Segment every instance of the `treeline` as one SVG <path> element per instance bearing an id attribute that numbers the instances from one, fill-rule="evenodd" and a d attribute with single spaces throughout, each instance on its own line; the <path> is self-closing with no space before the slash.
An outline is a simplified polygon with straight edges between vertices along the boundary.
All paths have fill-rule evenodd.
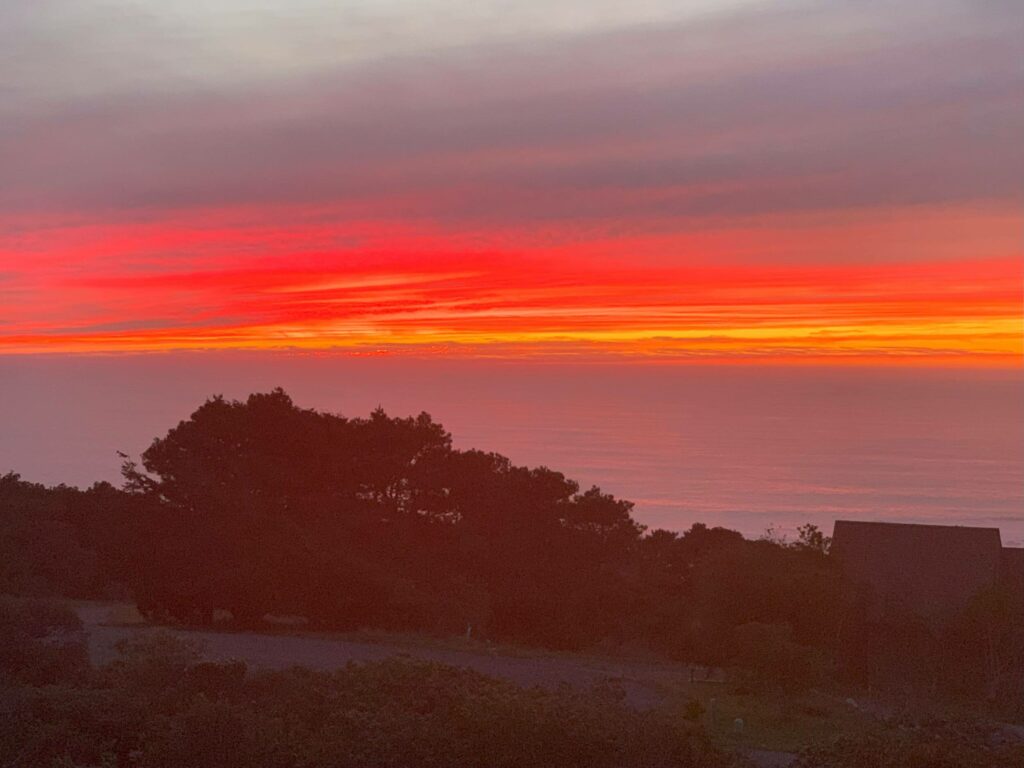
<path id="1" fill-rule="evenodd" d="M 518 467 L 501 455 L 453 448 L 450 435 L 429 417 L 391 418 L 379 409 L 366 418 L 347 418 L 297 407 L 282 390 L 236 402 L 214 397 L 148 448 L 138 464 L 125 461 L 123 490 L 102 483 L 86 491 L 31 485 L 10 474 L 0 479 L 1 540 L 0 590 L 85 596 L 130 595 L 152 619 L 206 625 L 227 611 L 238 626 L 258 626 L 267 615 L 304 617 L 313 628 L 424 631 L 571 650 L 631 647 L 682 660 L 744 668 L 754 681 L 797 688 L 837 679 L 853 685 L 894 685 L 1020 702 L 1024 691 L 1024 629 L 1012 595 L 990 595 L 945 627 L 930 626 L 909 615 L 880 615 L 869 593 L 846 580 L 828 553 L 828 539 L 808 525 L 798 541 L 750 540 L 733 531 L 696 525 L 686 532 L 647 531 L 631 517 L 632 505 L 594 488 L 586 490 L 553 469 Z"/>

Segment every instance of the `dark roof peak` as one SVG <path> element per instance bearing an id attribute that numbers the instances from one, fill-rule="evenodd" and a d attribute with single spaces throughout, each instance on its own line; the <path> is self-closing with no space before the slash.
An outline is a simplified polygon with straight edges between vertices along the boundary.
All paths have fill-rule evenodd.
<path id="1" fill-rule="evenodd" d="M 857 520 L 837 519 L 834 524 L 839 525 L 872 526 L 886 526 L 904 528 L 933 529 L 942 531 L 953 530 L 984 531 L 988 532 L 1000 530 L 995 527 L 958 525 L 948 524 L 916 523 L 911 523 L 887 521 L 867 521 Z"/>

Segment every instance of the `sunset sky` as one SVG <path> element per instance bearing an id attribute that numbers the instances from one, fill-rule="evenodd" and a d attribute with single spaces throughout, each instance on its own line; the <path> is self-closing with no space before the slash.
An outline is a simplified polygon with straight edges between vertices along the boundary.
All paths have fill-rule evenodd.
<path id="1" fill-rule="evenodd" d="M 0 7 L 0 353 L 300 348 L 375 354 L 574 360 L 844 361 L 1019 367 L 1024 359 L 1024 208 L 1024 15 L 1010 0 L 798 3 L 733 0 L 564 0 L 558 3 L 436 0 L 242 0 L 154 2 L 135 0 L 15 0 Z"/>

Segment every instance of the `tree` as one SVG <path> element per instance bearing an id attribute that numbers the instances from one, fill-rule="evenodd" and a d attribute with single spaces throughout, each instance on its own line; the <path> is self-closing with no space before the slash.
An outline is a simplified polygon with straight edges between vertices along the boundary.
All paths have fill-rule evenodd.
<path id="1" fill-rule="evenodd" d="M 828 554 L 831 547 L 832 541 L 831 537 L 826 536 L 815 524 L 808 523 L 798 527 L 798 540 L 795 546 L 801 548 L 824 555 Z"/>
<path id="2" fill-rule="evenodd" d="M 450 435 L 428 415 L 394 419 L 378 408 L 363 420 L 301 409 L 280 389 L 239 402 L 215 396 L 149 447 L 142 456 L 142 467 L 125 463 L 126 488 L 145 506 L 145 551 L 139 601 L 144 610 L 194 622 L 208 622 L 218 607 L 231 611 L 237 621 L 254 624 L 266 613 L 302 613 L 315 623 L 331 626 L 377 626 L 400 629 L 441 627 L 458 630 L 475 622 L 496 635 L 573 648 L 591 642 L 614 621 L 613 611 L 624 602 L 620 573 L 644 531 L 630 516 L 632 505 L 594 488 L 581 493 L 578 484 L 552 469 L 515 466 L 501 455 L 452 449 Z"/>
<path id="3" fill-rule="evenodd" d="M 80 598 L 92 596 L 97 567 L 95 553 L 82 546 L 68 518 L 68 506 L 78 492 L 64 486 L 49 489 L 41 485 L 24 481 L 15 473 L 0 475 L 0 592 L 39 596 L 66 595 Z"/>

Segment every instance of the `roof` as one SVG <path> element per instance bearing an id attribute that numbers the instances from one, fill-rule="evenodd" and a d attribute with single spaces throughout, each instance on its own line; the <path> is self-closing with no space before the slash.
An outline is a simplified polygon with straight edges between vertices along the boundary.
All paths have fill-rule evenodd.
<path id="1" fill-rule="evenodd" d="M 937 615 L 959 610 L 979 591 L 996 583 L 1003 560 L 1000 533 L 998 528 L 909 524 L 839 520 L 835 524 L 831 551 L 842 563 L 845 571 L 855 580 L 869 584 L 883 597 L 923 615 Z"/>

